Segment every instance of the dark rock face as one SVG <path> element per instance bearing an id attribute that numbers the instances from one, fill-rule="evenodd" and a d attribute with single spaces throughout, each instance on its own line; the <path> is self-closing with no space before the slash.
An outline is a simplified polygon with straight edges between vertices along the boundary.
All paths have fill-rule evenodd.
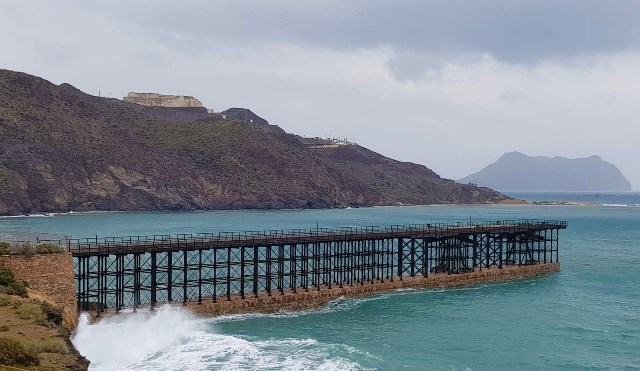
<path id="1" fill-rule="evenodd" d="M 629 182 L 615 165 L 602 160 L 598 155 L 585 158 L 571 159 L 559 157 L 530 157 L 517 152 L 506 153 L 495 162 L 476 173 L 463 178 L 459 182 L 464 183 L 468 182 L 505 191 L 630 191 L 631 187 Z"/>
<path id="2" fill-rule="evenodd" d="M 260 117 L 248 109 L 242 108 L 230 108 L 220 113 L 228 120 L 232 120 L 237 121 L 243 123 L 250 124 L 269 125 L 268 121 Z"/>
<path id="3" fill-rule="evenodd" d="M 0 214 L 102 210 L 170 210 L 268 208 L 320 208 L 417 203 L 492 202 L 505 199 L 501 194 L 477 187 L 457 185 L 441 178 L 423 166 L 394 161 L 360 147 L 323 151 L 310 148 L 295 137 L 255 116 L 252 123 L 245 123 L 244 117 L 233 117 L 145 107 L 116 100 L 87 95 L 67 84 L 57 86 L 42 79 L 22 73 L 0 70 Z M 350 151 L 362 157 L 358 161 Z M 253 113 L 240 109 L 240 114 Z"/>

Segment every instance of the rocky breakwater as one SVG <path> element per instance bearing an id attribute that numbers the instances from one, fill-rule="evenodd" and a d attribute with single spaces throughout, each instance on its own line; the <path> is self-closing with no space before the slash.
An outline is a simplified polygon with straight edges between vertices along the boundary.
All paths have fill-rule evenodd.
<path id="1" fill-rule="evenodd" d="M 307 291 L 301 290 L 297 292 L 273 293 L 269 295 L 260 292 L 257 297 L 247 294 L 243 300 L 240 296 L 233 297 L 229 300 L 221 299 L 217 302 L 187 303 L 188 308 L 194 312 L 209 315 L 222 315 L 248 313 L 254 312 L 269 313 L 285 310 L 290 311 L 312 309 L 343 296 L 352 297 L 402 289 L 412 288 L 416 289 L 425 288 L 450 288 L 476 284 L 504 282 L 525 278 L 538 276 L 560 270 L 560 262 L 521 266 L 511 266 L 500 269 L 496 267 L 462 274 L 432 274 L 427 277 L 418 276 L 388 279 L 371 283 L 327 287 L 311 288 Z"/>

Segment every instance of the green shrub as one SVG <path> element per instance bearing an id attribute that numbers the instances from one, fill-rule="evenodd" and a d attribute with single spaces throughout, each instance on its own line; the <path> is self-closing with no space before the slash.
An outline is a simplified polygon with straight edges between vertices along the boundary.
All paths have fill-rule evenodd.
<path id="1" fill-rule="evenodd" d="M 6 306 L 10 305 L 12 301 L 11 300 L 6 294 L 0 294 L 0 306 Z"/>
<path id="2" fill-rule="evenodd" d="M 0 242 L 0 255 L 7 255 L 10 253 L 10 249 L 11 245 L 7 242 Z"/>
<path id="3" fill-rule="evenodd" d="M 17 250 L 17 254 L 19 255 L 23 255 L 30 256 L 35 254 L 35 249 L 31 244 L 27 242 L 28 243 L 22 243 L 24 244 L 18 246 Z"/>
<path id="4" fill-rule="evenodd" d="M 64 251 L 62 247 L 58 245 L 50 244 L 40 244 L 36 246 L 35 250 L 37 254 L 49 254 L 60 253 Z"/>
<path id="5" fill-rule="evenodd" d="M 18 341 L 8 338 L 0 337 L 0 364 L 9 365 L 35 366 L 39 365 L 39 361 L 37 353 L 31 349 L 27 349 Z"/>
<path id="6" fill-rule="evenodd" d="M 35 353 L 59 353 L 64 354 L 69 353 L 69 349 L 63 339 L 59 338 L 49 338 L 51 339 L 32 341 L 26 342 L 24 346 L 26 349 Z"/>
<path id="7" fill-rule="evenodd" d="M 7 286 L 11 285 L 10 284 L 15 282 L 15 277 L 12 271 L 9 269 L 5 267 L 0 267 L 0 285 Z"/>
<path id="8" fill-rule="evenodd" d="M 28 288 L 28 284 L 25 280 L 20 282 L 14 282 L 8 285 L 9 289 L 7 293 L 10 295 L 17 295 L 23 297 L 28 297 L 27 286 Z"/>
<path id="9" fill-rule="evenodd" d="M 23 303 L 19 308 L 15 309 L 15 313 L 17 314 L 19 318 L 25 320 L 40 321 L 44 321 L 45 316 L 40 307 L 40 305 L 31 303 Z"/>

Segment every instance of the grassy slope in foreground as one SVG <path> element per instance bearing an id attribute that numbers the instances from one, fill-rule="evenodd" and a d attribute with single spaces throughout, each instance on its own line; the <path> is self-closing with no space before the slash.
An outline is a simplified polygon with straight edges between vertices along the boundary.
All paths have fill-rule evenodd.
<path id="1" fill-rule="evenodd" d="M 11 270 L 5 267 L 0 267 L 0 366 L 11 366 L 28 367 L 32 370 L 86 370 L 89 362 L 76 351 L 70 341 L 70 330 L 75 322 L 75 318 L 68 318 L 69 313 L 63 310 L 62 306 L 56 303 L 52 299 L 37 291 L 28 289 L 26 281 L 18 281 Z M 4 255 L 10 253 L 8 245 L 3 243 L 0 247 L 0 252 Z"/>

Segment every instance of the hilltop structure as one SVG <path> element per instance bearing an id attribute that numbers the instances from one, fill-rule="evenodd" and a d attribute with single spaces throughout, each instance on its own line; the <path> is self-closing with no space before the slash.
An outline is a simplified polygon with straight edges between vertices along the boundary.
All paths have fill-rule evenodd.
<path id="1" fill-rule="evenodd" d="M 178 108 L 205 108 L 201 101 L 192 96 L 172 95 L 163 95 L 155 93 L 141 93 L 131 92 L 123 98 L 124 101 L 146 106 L 153 107 Z"/>

